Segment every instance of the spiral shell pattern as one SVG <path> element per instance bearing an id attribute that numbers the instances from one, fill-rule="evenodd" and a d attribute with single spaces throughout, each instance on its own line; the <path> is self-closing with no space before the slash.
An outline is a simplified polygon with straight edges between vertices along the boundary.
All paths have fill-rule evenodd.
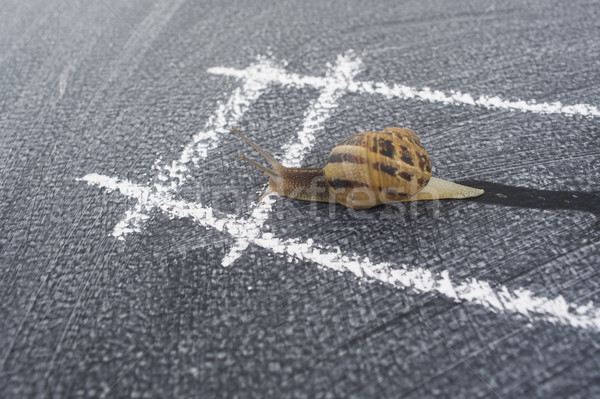
<path id="1" fill-rule="evenodd" d="M 417 135 L 408 128 L 389 127 L 379 132 L 365 132 L 349 137 L 333 149 L 324 170 L 326 182 L 337 203 L 357 209 L 364 209 L 384 203 L 402 201 L 417 193 L 428 183 L 431 176 L 431 164 L 428 153 L 423 147 Z"/>

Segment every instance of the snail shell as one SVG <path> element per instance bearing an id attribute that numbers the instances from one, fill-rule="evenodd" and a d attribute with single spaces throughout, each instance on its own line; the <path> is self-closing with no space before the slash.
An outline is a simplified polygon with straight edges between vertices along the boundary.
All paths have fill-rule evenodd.
<path id="1" fill-rule="evenodd" d="M 333 149 L 324 170 L 325 177 L 327 184 L 334 196 L 337 203 L 356 208 L 361 204 L 375 201 L 375 205 L 388 202 L 402 201 L 416 194 L 428 184 L 431 177 L 431 164 L 428 153 L 423 147 L 417 135 L 411 130 L 407 128 L 389 127 L 380 132 L 365 132 L 349 137 Z"/>
<path id="2" fill-rule="evenodd" d="M 408 128 L 389 127 L 380 132 L 364 132 L 350 137 L 334 148 L 329 156 L 327 164 L 322 168 L 292 168 L 283 166 L 272 156 L 236 130 L 231 130 L 263 156 L 272 167 L 271 169 L 242 155 L 240 157 L 261 170 L 269 177 L 269 189 L 260 199 L 275 191 L 281 195 L 308 201 L 333 202 L 356 209 L 366 209 L 377 205 L 391 202 L 474 197 L 483 194 L 483 190 L 460 185 L 431 176 L 431 162 L 417 135 Z"/>

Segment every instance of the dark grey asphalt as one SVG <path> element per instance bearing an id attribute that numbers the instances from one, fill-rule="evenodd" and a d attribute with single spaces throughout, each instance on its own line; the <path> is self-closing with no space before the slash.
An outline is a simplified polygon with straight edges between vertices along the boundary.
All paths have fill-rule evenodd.
<path id="1" fill-rule="evenodd" d="M 223 268 L 220 261 L 236 241 L 227 234 L 199 225 L 189 218 L 174 219 L 154 209 L 140 231 L 118 241 L 110 234 L 136 201 L 77 180 L 94 172 L 146 185 L 156 181 L 156 161 L 171 162 L 241 82 L 206 72 L 214 65 L 244 69 L 261 55 L 288 62 L 287 71 L 322 77 L 326 65 L 352 48 L 365 64 L 357 79 L 504 98 L 600 106 L 600 2 L 592 1 L 560 2 L 446 1 L 299 2 L 219 1 L 0 1 L 0 20 L 0 397 L 218 397 L 528 397 L 600 397 L 600 331 L 501 311 L 467 301 L 455 302 L 437 293 L 398 288 L 325 269 L 251 245 L 231 267 Z M 483 187 L 489 192 L 479 200 L 442 202 L 436 218 L 428 205 L 419 205 L 417 218 L 407 213 L 389 221 L 380 217 L 396 208 L 376 208 L 364 220 L 341 208 L 331 218 L 327 209 L 279 198 L 265 227 L 278 237 L 309 240 L 364 256 L 376 263 L 404 264 L 438 273 L 445 271 L 458 283 L 477 279 L 515 292 L 523 288 L 542 298 L 562 297 L 571 305 L 600 307 L 600 199 L 600 118 L 546 114 L 348 94 L 327 123 L 305 163 L 323 162 L 331 148 L 349 133 L 395 125 L 411 126 L 426 144 L 439 176 Z M 228 136 L 209 155 L 178 194 L 180 199 L 211 205 L 216 211 L 247 215 L 265 178 L 236 159 L 241 144 Z M 302 124 L 303 114 L 317 90 L 273 87 L 247 111 L 237 126 L 278 155 Z M 223 188 L 242 193 L 235 199 L 213 194 Z"/>

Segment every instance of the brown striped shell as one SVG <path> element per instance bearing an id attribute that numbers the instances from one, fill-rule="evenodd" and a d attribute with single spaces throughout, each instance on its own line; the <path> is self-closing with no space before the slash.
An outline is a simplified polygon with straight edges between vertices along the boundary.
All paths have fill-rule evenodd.
<path id="1" fill-rule="evenodd" d="M 336 201 L 343 205 L 358 209 L 365 209 L 380 204 L 405 200 L 409 197 L 416 194 L 428 183 L 431 176 L 431 164 L 427 151 L 423 148 L 417 135 L 408 128 L 389 127 L 380 132 L 364 132 L 348 138 L 332 150 L 324 170 L 326 182 Z"/>

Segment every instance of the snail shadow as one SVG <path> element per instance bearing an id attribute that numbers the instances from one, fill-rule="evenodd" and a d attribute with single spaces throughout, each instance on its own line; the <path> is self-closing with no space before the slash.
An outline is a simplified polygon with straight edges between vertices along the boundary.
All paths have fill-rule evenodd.
<path id="1" fill-rule="evenodd" d="M 600 217 L 600 192 L 562 191 L 540 190 L 500 184 L 491 182 L 474 180 L 463 180 L 456 183 L 484 189 L 485 191 L 484 195 L 471 199 L 472 201 L 513 207 L 532 208 L 547 210 L 572 210 L 588 212 Z"/>

